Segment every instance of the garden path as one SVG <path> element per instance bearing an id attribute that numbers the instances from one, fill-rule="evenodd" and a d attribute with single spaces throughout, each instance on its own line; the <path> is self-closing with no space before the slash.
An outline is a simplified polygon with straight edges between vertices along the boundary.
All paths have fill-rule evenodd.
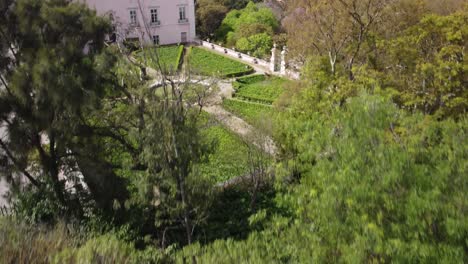
<path id="1" fill-rule="evenodd" d="M 217 84 L 219 91 L 213 94 L 206 100 L 206 104 L 203 108 L 204 111 L 210 114 L 219 122 L 227 128 L 267 153 L 273 156 L 277 153 L 277 148 L 273 140 L 269 137 L 265 135 L 260 137 L 262 133 L 241 118 L 224 109 L 222 103 L 224 98 L 231 98 L 234 91 L 232 84 L 235 79 L 219 79 L 209 80 L 205 77 L 199 76 L 191 76 L 190 81 L 196 83 L 202 83 Z M 151 87 L 162 85 L 162 75 L 155 69 L 147 67 L 146 72 L 151 79 L 159 80 L 152 84 Z M 181 68 L 182 76 L 169 78 L 176 82 L 184 82 L 189 78 L 184 77 L 185 69 L 185 57 Z M 252 74 L 264 74 L 268 71 L 255 64 L 249 64 L 256 71 Z"/>

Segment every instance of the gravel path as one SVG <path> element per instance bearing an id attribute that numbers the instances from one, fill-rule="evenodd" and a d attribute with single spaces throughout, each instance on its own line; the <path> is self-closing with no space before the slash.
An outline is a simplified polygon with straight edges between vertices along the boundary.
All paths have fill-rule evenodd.
<path id="1" fill-rule="evenodd" d="M 261 133 L 245 121 L 239 117 L 226 110 L 221 106 L 224 98 L 231 99 L 234 92 L 234 89 L 232 85 L 233 79 L 230 80 L 219 80 L 217 84 L 219 89 L 219 91 L 213 95 L 207 101 L 208 105 L 203 108 L 206 112 L 212 115 L 217 121 L 221 123 L 227 128 L 244 139 L 249 141 L 267 153 L 273 156 L 276 154 L 277 149 L 272 139 L 267 136 L 261 136 Z"/>

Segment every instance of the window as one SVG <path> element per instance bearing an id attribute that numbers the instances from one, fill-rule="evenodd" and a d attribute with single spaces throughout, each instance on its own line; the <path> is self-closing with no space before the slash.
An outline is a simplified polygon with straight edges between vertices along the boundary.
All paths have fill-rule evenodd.
<path id="1" fill-rule="evenodd" d="M 187 41 L 187 32 L 181 32 L 181 41 L 182 43 L 186 43 Z"/>
<path id="2" fill-rule="evenodd" d="M 160 43 L 160 39 L 159 35 L 154 35 L 153 34 L 152 39 L 154 45 L 159 45 Z"/>
<path id="3" fill-rule="evenodd" d="M 186 13 L 186 7 L 184 6 L 180 6 L 179 9 L 179 22 L 187 22 Z"/>
<path id="4" fill-rule="evenodd" d="M 137 25 L 137 11 L 134 9 L 133 9 L 129 11 L 130 17 L 130 24 L 133 25 Z"/>
<path id="5" fill-rule="evenodd" d="M 150 11 L 151 19 L 151 24 L 157 24 L 157 25 L 159 24 L 158 13 L 158 9 L 154 8 L 153 7 Z"/>

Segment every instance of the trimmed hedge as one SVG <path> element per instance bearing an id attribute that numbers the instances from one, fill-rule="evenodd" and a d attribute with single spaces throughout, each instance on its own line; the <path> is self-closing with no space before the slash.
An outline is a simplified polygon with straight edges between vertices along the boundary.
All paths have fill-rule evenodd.
<path id="1" fill-rule="evenodd" d="M 228 78 L 237 77 L 253 73 L 254 69 L 248 65 L 226 57 L 221 55 L 216 54 L 204 49 L 196 47 L 190 47 L 189 59 L 192 71 L 197 74 L 209 76 L 218 76 L 222 78 Z"/>
<path id="2" fill-rule="evenodd" d="M 179 69 L 182 63 L 182 61 L 184 53 L 184 47 L 183 45 L 179 45 L 178 48 L 178 53 L 176 61 L 177 67 Z"/>

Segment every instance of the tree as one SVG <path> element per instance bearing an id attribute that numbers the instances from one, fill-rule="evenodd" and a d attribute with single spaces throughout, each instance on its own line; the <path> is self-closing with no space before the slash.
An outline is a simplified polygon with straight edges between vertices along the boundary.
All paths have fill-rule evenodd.
<path id="1" fill-rule="evenodd" d="M 458 117 L 465 114 L 468 108 L 468 92 L 465 88 L 467 84 L 466 62 L 464 56 L 466 45 L 466 37 L 468 33 L 464 25 L 468 22 L 468 12 L 461 12 L 448 16 L 428 15 L 421 22 L 405 31 L 396 38 L 392 39 L 385 43 L 387 54 L 387 66 L 385 71 L 388 75 L 392 84 L 400 93 L 397 99 L 406 109 L 418 109 L 427 114 L 435 114 L 442 119 L 448 116 Z"/>
<path id="2" fill-rule="evenodd" d="M 227 7 L 220 3 L 216 1 L 212 0 L 203 0 L 197 2 L 197 20 L 198 30 L 202 37 L 210 37 L 216 30 L 220 25 L 228 11 Z"/>
<path id="3" fill-rule="evenodd" d="M 63 208 L 80 210 L 70 192 L 65 189 L 65 182 L 72 183 L 71 172 L 79 170 L 73 157 L 88 154 L 80 152 L 75 143 L 87 114 L 97 108 L 105 93 L 113 89 L 110 85 L 109 72 L 115 60 L 112 55 L 104 51 L 104 41 L 106 33 L 110 33 L 111 27 L 107 20 L 100 17 L 83 5 L 63 0 L 53 1 L 40 1 L 21 0 L 17 1 L 2 1 L 0 8 L 0 54 L 1 58 L 0 75 L 4 90 L 0 91 L 1 122 L 7 125 L 8 139 L 0 141 L 1 148 L 6 152 L 18 171 L 28 179 L 31 184 L 40 189 L 45 188 L 50 184 L 57 200 Z M 31 168 L 37 168 L 36 173 L 31 172 Z M 86 52 L 90 46 L 92 51 Z"/>
<path id="4" fill-rule="evenodd" d="M 251 233 L 245 240 L 224 239 L 202 246 L 196 245 L 186 248 L 177 256 L 196 255 L 199 262 L 219 261 L 225 263 L 247 262 L 252 263 L 270 263 L 279 261 L 288 263 L 387 262 L 413 262 L 432 263 L 436 262 L 463 263 L 467 258 L 465 238 L 468 231 L 467 221 L 466 166 L 462 165 L 468 156 L 465 150 L 467 122 L 466 118 L 458 122 L 447 120 L 440 122 L 420 114 L 409 114 L 399 109 L 390 101 L 379 95 L 362 94 L 347 101 L 346 107 L 336 107 L 326 115 L 314 111 L 292 110 L 281 113 L 286 130 L 281 132 L 297 138 L 292 145 L 287 141 L 281 141 L 283 147 L 294 149 L 298 155 L 291 159 L 286 159 L 277 165 L 276 175 L 280 192 L 275 201 L 283 213 L 269 211 L 256 214 L 251 219 L 265 219 L 265 215 L 273 214 L 263 230 Z M 296 102 L 302 105 L 311 99 L 305 96 Z"/>
<path id="5" fill-rule="evenodd" d="M 267 34 L 265 33 L 259 33 L 261 34 L 256 34 L 246 38 L 245 37 L 238 40 L 236 44 L 236 48 L 241 51 L 244 52 L 252 53 L 253 56 L 258 57 L 264 57 L 268 55 L 273 44 L 272 38 Z"/>
<path id="6" fill-rule="evenodd" d="M 271 34 L 277 30 L 279 26 L 278 22 L 270 9 L 263 7 L 259 7 L 252 2 L 250 2 L 243 10 L 233 10 L 228 13 L 216 33 L 217 39 L 226 42 L 228 46 L 235 45 L 238 39 L 245 37 L 246 38 L 259 33 L 269 33 Z"/>
<path id="7" fill-rule="evenodd" d="M 319 55 L 328 57 L 332 74 L 336 74 L 338 63 L 343 64 L 347 72 L 350 79 L 354 79 L 354 74 L 353 69 L 357 59 L 361 55 L 363 46 L 369 34 L 376 24 L 380 22 L 384 9 L 390 1 L 386 0 L 373 1 L 373 0 L 360 1 L 356 0 L 340 0 L 328 1 L 316 0 L 310 1 L 298 0 L 294 0 L 290 3 L 289 10 L 289 14 L 284 23 L 289 35 L 288 45 L 292 51 L 292 55 L 307 54 Z M 305 57 L 301 56 L 302 61 L 305 62 Z M 296 30 L 300 28 L 303 30 Z"/>

